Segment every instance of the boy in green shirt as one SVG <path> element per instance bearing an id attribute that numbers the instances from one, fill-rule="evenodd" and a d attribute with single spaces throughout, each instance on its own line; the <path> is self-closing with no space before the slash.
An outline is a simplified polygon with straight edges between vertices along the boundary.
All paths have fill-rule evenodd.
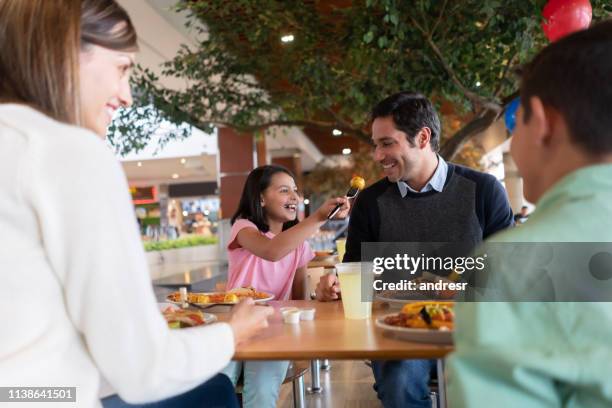
<path id="1" fill-rule="evenodd" d="M 524 226 L 496 234 L 488 243 L 566 243 L 577 242 L 599 243 L 612 242 L 612 21 L 606 21 L 587 30 L 572 34 L 548 46 L 525 68 L 521 85 L 521 103 L 511 147 L 511 153 L 524 180 L 524 193 L 529 202 L 537 202 L 536 209 Z M 456 351 L 448 360 L 448 394 L 451 407 L 612 407 L 612 303 L 587 302 L 592 300 L 612 299 L 612 265 L 608 262 L 599 273 L 591 271 L 591 276 L 570 277 L 578 284 L 591 285 L 593 292 L 572 293 L 573 283 L 561 282 L 555 268 L 548 268 L 554 289 L 554 297 L 538 299 L 558 302 L 481 302 L 457 304 Z M 500 290 L 507 284 L 509 294 L 518 286 L 526 287 L 533 264 L 529 257 L 515 257 L 491 273 Z M 597 298 L 584 297 L 584 293 L 597 293 Z M 499 300 L 527 300 L 510 296 Z M 601 259 L 612 259 L 612 255 L 603 254 Z M 537 255 L 538 244 L 532 244 Z"/>

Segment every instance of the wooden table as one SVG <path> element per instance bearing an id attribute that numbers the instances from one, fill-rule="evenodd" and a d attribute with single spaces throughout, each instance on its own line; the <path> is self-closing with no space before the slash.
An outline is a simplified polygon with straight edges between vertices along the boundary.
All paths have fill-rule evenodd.
<path id="1" fill-rule="evenodd" d="M 250 341 L 237 347 L 234 360 L 286 360 L 341 359 L 438 359 L 451 352 L 454 347 L 433 344 L 409 342 L 393 338 L 375 326 L 373 319 L 357 320 L 349 320 L 344 318 L 341 301 L 330 302 L 304 301 L 271 301 L 270 305 L 275 308 L 275 314 L 269 319 L 270 327 Z M 283 323 L 279 308 L 290 306 L 305 308 L 314 307 L 316 310 L 315 321 L 302 321 L 295 325 Z M 373 316 L 390 313 L 388 309 L 374 307 Z M 218 315 L 221 321 L 227 319 L 227 314 L 223 313 Z"/>
<path id="2" fill-rule="evenodd" d="M 446 408 L 444 365 L 442 358 L 453 350 L 453 346 L 411 342 L 395 339 L 374 325 L 374 318 L 379 315 L 393 312 L 375 303 L 372 319 L 356 320 L 345 320 L 341 301 L 325 302 L 302 300 L 298 301 L 272 301 L 267 303 L 276 310 L 269 320 L 270 327 L 248 342 L 238 346 L 234 356 L 234 360 L 312 360 L 313 392 L 321 392 L 318 373 L 319 364 L 318 360 L 327 359 L 339 360 L 346 359 L 370 359 L 374 360 L 397 359 L 437 359 L 437 369 L 439 399 L 441 408 Z M 279 308 L 292 306 L 302 308 L 316 308 L 315 320 L 310 321 L 302 321 L 298 324 L 284 324 Z M 299 391 L 294 390 L 294 403 L 299 407 L 303 407 L 303 378 Z M 229 313 L 217 314 L 221 321 L 227 320 Z"/>

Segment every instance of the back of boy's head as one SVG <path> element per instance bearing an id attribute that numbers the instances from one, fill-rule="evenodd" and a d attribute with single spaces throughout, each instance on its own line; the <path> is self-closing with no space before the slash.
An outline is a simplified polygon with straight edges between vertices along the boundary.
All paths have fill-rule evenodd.
<path id="1" fill-rule="evenodd" d="M 573 141 L 589 154 L 612 154 L 612 20 L 608 20 L 583 31 L 572 34 L 546 47 L 524 68 L 521 86 L 521 103 L 523 107 L 525 122 L 530 119 L 531 112 L 529 101 L 532 96 L 538 96 L 544 105 L 553 108 L 561 114 L 567 123 Z"/>

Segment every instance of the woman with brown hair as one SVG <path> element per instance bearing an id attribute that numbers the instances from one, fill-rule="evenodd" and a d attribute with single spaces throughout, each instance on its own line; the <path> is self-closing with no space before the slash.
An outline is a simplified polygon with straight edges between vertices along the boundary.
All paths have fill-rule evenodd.
<path id="1" fill-rule="evenodd" d="M 112 0 L 0 0 L 0 192 L 0 320 L 3 326 L 0 336 L 0 378 L 4 387 L 76 387 L 76 402 L 79 407 L 99 406 L 98 391 L 103 376 L 124 400 L 134 403 L 161 401 L 154 406 L 234 406 L 236 402 L 228 378 L 214 375 L 230 362 L 235 346 L 266 326 L 270 308 L 255 307 L 250 301 L 236 307 L 230 322 L 179 331 L 170 331 L 157 308 L 125 178 L 120 166 L 103 139 L 115 109 L 130 104 L 129 73 L 137 48 L 135 31 L 126 12 Z"/>

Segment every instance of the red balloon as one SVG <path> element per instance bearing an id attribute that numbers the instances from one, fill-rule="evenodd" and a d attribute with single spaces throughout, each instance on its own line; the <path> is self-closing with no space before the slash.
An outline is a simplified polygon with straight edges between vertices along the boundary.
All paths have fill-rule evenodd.
<path id="1" fill-rule="evenodd" d="M 543 15 L 545 20 L 542 24 L 543 31 L 548 39 L 553 42 L 571 33 L 588 28 L 592 19 L 592 8 L 589 0 L 550 0 L 545 6 L 543 10 Z"/>

